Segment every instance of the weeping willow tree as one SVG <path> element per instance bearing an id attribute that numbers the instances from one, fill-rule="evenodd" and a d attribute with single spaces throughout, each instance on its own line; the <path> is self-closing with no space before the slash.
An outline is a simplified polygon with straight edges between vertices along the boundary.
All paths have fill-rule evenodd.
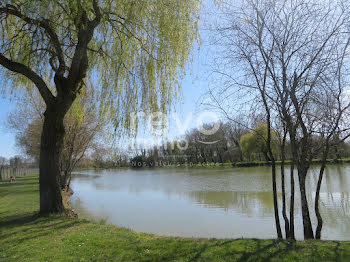
<path id="1" fill-rule="evenodd" d="M 99 93 L 99 99 L 97 103 L 100 107 L 101 117 L 107 116 L 117 128 L 123 127 L 127 131 L 131 124 L 130 112 L 141 110 L 147 113 L 159 112 L 167 113 L 178 94 L 180 87 L 177 79 L 183 75 L 186 64 L 190 57 L 192 46 L 198 35 L 197 24 L 199 18 L 200 4 L 198 0 L 116 0 L 3 0 L 0 4 L 0 55 L 1 73 L 7 88 L 28 90 L 37 89 L 46 105 L 41 141 L 40 156 L 40 209 L 42 213 L 63 211 L 62 201 L 59 183 L 59 165 L 65 131 L 63 120 L 79 93 L 86 87 L 85 82 L 90 81 L 97 84 L 96 89 Z"/>

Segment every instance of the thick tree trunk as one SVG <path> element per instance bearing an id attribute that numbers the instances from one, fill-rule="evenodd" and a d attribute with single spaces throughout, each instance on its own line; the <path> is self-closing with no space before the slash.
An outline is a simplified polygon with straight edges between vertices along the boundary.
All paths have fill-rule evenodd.
<path id="1" fill-rule="evenodd" d="M 294 163 L 292 162 L 290 169 L 290 185 L 291 189 L 290 202 L 290 220 L 289 218 L 290 224 L 290 238 L 294 240 L 295 240 L 294 222 L 294 200 L 295 192 L 294 175 Z"/>
<path id="2" fill-rule="evenodd" d="M 40 213 L 59 213 L 64 211 L 62 200 L 60 182 L 60 155 L 63 145 L 64 132 L 63 115 L 56 110 L 48 107 L 44 115 L 45 116 L 41 140 L 40 163 L 39 167 L 40 179 Z"/>
<path id="3" fill-rule="evenodd" d="M 306 193 L 305 182 L 306 176 L 306 172 L 300 169 L 298 169 L 299 182 L 301 198 L 302 216 L 303 221 L 304 237 L 305 240 L 309 239 L 313 239 L 314 237 L 311 221 L 310 216 L 307 199 Z"/>

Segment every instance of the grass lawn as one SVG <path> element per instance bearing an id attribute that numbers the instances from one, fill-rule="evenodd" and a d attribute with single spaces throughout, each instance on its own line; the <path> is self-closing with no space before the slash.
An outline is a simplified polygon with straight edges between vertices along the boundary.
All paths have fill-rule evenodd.
<path id="1" fill-rule="evenodd" d="M 18 178 L 14 183 L 0 182 L 0 261 L 318 261 L 350 261 L 350 242 L 324 241 L 293 242 L 287 241 L 248 239 L 199 239 L 163 237 L 136 232 L 115 226 L 102 225 L 79 219 L 71 219 L 62 215 L 56 215 L 41 217 L 37 215 L 39 208 L 38 175 L 31 175 L 23 178 Z"/>

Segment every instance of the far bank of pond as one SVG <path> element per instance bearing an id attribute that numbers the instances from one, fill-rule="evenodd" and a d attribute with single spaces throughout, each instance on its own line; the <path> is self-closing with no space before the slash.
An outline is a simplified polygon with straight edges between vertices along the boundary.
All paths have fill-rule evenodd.
<path id="1" fill-rule="evenodd" d="M 264 238 L 275 238 L 271 181 L 271 167 L 267 166 L 253 167 L 221 168 L 217 167 L 207 168 L 144 168 L 138 169 L 86 171 L 74 175 L 71 185 L 75 193 L 72 197 L 72 205 L 76 212 L 82 217 L 130 228 L 137 231 L 169 236 L 194 237 L 237 238 L 241 237 Z M 340 240 L 350 240 L 350 165 L 328 165 L 320 194 L 320 201 L 321 210 L 324 220 L 323 239 Z M 314 194 L 316 188 L 318 169 L 313 165 L 307 180 L 308 198 L 314 224 L 313 208 Z M 296 239 L 302 239 L 302 224 L 300 210 L 300 201 L 297 197 L 295 207 L 296 225 Z M 287 183 L 287 196 L 289 191 L 289 183 Z M 289 171 L 285 180 L 289 181 Z M 277 194 L 280 199 L 282 194 Z M 296 186 L 297 195 L 299 190 Z M 297 186 L 297 175 L 295 181 Z"/>
<path id="2" fill-rule="evenodd" d="M 183 162 L 174 161 L 168 160 L 170 161 L 160 161 L 152 162 L 152 165 L 146 162 L 140 163 L 131 163 L 130 168 L 158 167 L 165 168 L 174 168 L 178 167 L 182 168 L 186 167 L 195 168 L 200 168 L 221 167 L 229 168 L 236 167 L 248 167 L 267 166 L 271 166 L 273 162 L 265 161 L 252 161 L 230 162 L 225 163 L 209 162 L 195 163 L 189 162 L 181 163 Z M 350 164 L 350 158 L 345 158 L 341 159 L 326 159 L 327 165 L 337 165 Z M 312 165 L 320 165 L 323 161 L 320 159 L 312 159 Z M 292 160 L 287 160 L 283 163 L 286 165 L 290 165 Z M 281 165 L 282 161 L 278 160 L 274 162 L 277 165 Z M 129 168 L 127 167 L 116 167 L 118 169 Z"/>

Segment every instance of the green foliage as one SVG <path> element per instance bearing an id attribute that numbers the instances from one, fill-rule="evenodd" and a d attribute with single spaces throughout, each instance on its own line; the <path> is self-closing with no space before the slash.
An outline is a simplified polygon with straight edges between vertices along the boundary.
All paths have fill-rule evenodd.
<path id="1" fill-rule="evenodd" d="M 184 73 L 186 63 L 190 57 L 192 45 L 198 38 L 197 26 L 200 9 L 200 2 L 196 0 L 183 1 L 165 0 L 105 0 L 97 2 L 101 15 L 101 19 L 90 42 L 88 54 L 89 67 L 85 82 L 93 83 L 96 89 L 100 111 L 100 117 L 106 117 L 112 121 L 116 129 L 131 126 L 130 113 L 141 110 L 147 113 L 161 112 L 167 113 L 170 109 L 174 99 L 178 97 L 180 89 L 178 80 Z M 7 15 L 0 12 L 0 53 L 13 61 L 19 62 L 29 67 L 45 80 L 48 85 L 53 82 L 54 72 L 54 67 L 59 65 L 59 58 L 50 59 L 57 49 L 48 36 L 48 32 L 39 26 L 39 21 L 46 21 L 57 35 L 58 40 L 62 53 L 62 58 L 65 62 L 64 75 L 68 74 L 68 67 L 71 65 L 75 48 L 78 43 L 78 29 L 81 24 L 79 19 L 85 19 L 81 12 L 85 11 L 88 19 L 93 20 L 96 15 L 92 0 L 83 1 L 75 0 L 5 0 L 0 3 L 0 8 L 10 8 L 14 7 L 34 22 L 29 24 L 13 15 Z M 11 74 L 1 68 L 0 73 L 8 79 L 7 86 L 14 88 L 25 88 L 30 92 L 33 85 L 28 79 L 18 74 Z"/>
<path id="2" fill-rule="evenodd" d="M 350 261 L 350 242 L 344 241 L 305 241 L 299 242 L 282 240 L 244 239 L 205 239 L 162 237 L 136 232 L 123 228 L 95 223 L 80 219 L 71 219 L 65 216 L 55 215 L 39 217 L 35 214 L 39 211 L 38 176 L 34 175 L 16 179 L 16 183 L 0 182 L 0 261 L 7 261 L 141 261 L 318 261 Z"/>
<path id="3" fill-rule="evenodd" d="M 254 134 L 254 132 L 251 132 L 243 135 L 242 136 L 240 140 L 241 148 L 244 154 L 247 155 L 248 159 L 250 159 L 253 153 L 256 149 L 256 147 L 255 147 L 258 141 L 257 140 L 257 135 Z"/>
<path id="4" fill-rule="evenodd" d="M 250 161 L 256 154 L 261 153 L 266 154 L 268 150 L 267 149 L 267 144 L 266 146 L 267 140 L 267 125 L 263 123 L 257 125 L 255 129 L 252 131 L 248 133 L 241 136 L 240 142 L 242 151 L 248 158 Z M 278 135 L 275 131 L 271 130 L 271 146 L 273 154 L 279 153 L 278 152 L 278 146 L 279 144 Z"/>

